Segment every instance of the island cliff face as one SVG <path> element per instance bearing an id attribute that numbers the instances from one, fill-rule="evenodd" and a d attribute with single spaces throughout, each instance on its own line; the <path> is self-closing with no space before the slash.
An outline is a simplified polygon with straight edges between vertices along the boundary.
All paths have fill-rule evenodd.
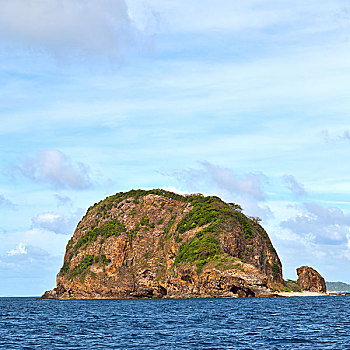
<path id="1" fill-rule="evenodd" d="M 325 280 L 317 271 L 310 267 L 306 266 L 302 266 L 297 269 L 298 278 L 297 283 L 301 289 L 302 291 L 306 291 L 322 293 L 326 293 L 326 285 Z"/>
<path id="2" fill-rule="evenodd" d="M 57 276 L 57 287 L 45 293 L 42 298 L 63 299 L 119 298 L 163 298 L 253 296 L 271 296 L 273 291 L 283 289 L 282 269 L 280 260 L 266 232 L 259 224 L 257 219 L 245 216 L 237 204 L 223 202 L 219 197 L 205 197 L 200 194 L 183 196 L 163 190 L 133 190 L 111 196 L 89 208 L 67 245 L 63 266 Z"/>

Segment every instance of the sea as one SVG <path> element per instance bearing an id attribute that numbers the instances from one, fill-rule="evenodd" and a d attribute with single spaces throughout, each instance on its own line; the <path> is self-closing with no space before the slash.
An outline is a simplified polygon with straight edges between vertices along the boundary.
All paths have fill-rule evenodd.
<path id="1" fill-rule="evenodd" d="M 0 298 L 0 349 L 190 349 L 350 349 L 350 296 L 323 296 L 317 297 L 264 298 L 187 299 L 114 300 L 85 300 L 71 301 L 37 300 L 33 298 Z"/>

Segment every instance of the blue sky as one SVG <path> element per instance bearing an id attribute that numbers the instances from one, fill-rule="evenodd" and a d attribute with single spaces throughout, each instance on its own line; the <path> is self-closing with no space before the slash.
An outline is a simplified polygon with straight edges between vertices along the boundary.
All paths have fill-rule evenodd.
<path id="1" fill-rule="evenodd" d="M 77 223 L 90 205 L 111 194 L 133 188 L 165 188 L 181 192 L 199 192 L 218 195 L 227 200 L 241 204 L 246 214 L 260 217 L 282 260 L 285 278 L 296 278 L 295 269 L 304 263 L 313 266 L 329 280 L 350 281 L 350 178 L 350 122 L 350 8 L 346 1 L 295 1 L 291 2 L 229 1 L 106 0 L 97 2 L 92 0 L 49 0 L 24 3 L 20 0 L 0 1 L 0 153 L 0 240 L 0 295 L 38 295 L 55 285 L 55 277 L 62 263 L 65 246 Z"/>

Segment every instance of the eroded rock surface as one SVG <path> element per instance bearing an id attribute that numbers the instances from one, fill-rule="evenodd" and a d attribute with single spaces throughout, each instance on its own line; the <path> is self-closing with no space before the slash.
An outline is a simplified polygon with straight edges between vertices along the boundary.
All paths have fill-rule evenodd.
<path id="1" fill-rule="evenodd" d="M 86 214 L 80 222 L 66 248 L 63 266 L 57 276 L 57 288 L 45 293 L 42 298 L 57 299 L 127 298 L 159 298 L 257 296 L 272 296 L 274 290 L 279 290 L 283 284 L 281 262 L 267 234 L 256 219 L 245 216 L 237 204 L 223 202 L 219 197 L 205 197 L 199 194 L 184 196 L 162 190 L 133 190 L 109 197 L 89 208 Z"/>
<path id="2" fill-rule="evenodd" d="M 297 269 L 298 278 L 297 283 L 300 287 L 302 291 L 306 291 L 322 293 L 326 293 L 326 285 L 325 280 L 317 271 L 310 267 L 306 266 L 302 266 Z"/>

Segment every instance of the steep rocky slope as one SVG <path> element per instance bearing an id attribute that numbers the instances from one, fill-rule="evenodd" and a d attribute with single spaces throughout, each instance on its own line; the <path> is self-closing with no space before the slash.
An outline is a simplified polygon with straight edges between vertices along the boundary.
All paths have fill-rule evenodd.
<path id="1" fill-rule="evenodd" d="M 57 276 L 57 288 L 45 293 L 42 298 L 72 299 L 77 298 L 125 298 L 190 297 L 258 296 L 271 295 L 271 291 L 283 289 L 282 269 L 280 260 L 267 234 L 256 219 L 245 216 L 238 205 L 224 202 L 217 197 L 205 197 L 200 194 L 184 196 L 162 190 L 133 190 L 111 196 L 89 208 L 67 245 L 63 266 Z"/>
<path id="2" fill-rule="evenodd" d="M 298 278 L 297 283 L 301 289 L 301 290 L 306 291 L 317 292 L 322 293 L 326 293 L 326 285 L 325 280 L 317 271 L 310 267 L 306 266 L 302 266 L 297 269 Z"/>

